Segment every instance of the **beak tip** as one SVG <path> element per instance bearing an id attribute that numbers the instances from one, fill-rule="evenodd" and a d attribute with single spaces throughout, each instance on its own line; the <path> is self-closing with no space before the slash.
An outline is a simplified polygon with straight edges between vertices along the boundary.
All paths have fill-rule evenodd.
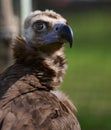
<path id="1" fill-rule="evenodd" d="M 61 30 L 61 37 L 67 41 L 69 43 L 70 47 L 71 48 L 72 48 L 73 40 L 73 33 L 72 28 L 68 25 L 64 25 Z"/>
<path id="2" fill-rule="evenodd" d="M 70 48 L 72 48 L 73 42 L 72 40 L 70 43 L 69 41 Z"/>
<path id="3" fill-rule="evenodd" d="M 72 43 L 70 43 L 70 48 L 72 48 Z"/>
<path id="4" fill-rule="evenodd" d="M 70 35 L 69 39 L 68 40 L 70 47 L 71 49 L 73 45 L 73 35 Z"/>

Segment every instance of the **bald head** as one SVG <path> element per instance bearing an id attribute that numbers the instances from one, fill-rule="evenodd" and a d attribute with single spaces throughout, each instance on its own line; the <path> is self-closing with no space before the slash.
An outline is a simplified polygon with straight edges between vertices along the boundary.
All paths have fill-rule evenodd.
<path id="1" fill-rule="evenodd" d="M 49 45 L 55 43 L 56 43 L 62 46 L 65 42 L 69 42 L 71 47 L 72 43 L 72 39 L 73 35 L 71 28 L 67 25 L 67 21 L 59 14 L 58 14 L 51 10 L 47 10 L 45 11 L 35 11 L 30 14 L 25 20 L 24 25 L 24 36 L 26 41 L 29 45 L 33 45 L 37 47 L 40 47 L 45 45 Z"/>

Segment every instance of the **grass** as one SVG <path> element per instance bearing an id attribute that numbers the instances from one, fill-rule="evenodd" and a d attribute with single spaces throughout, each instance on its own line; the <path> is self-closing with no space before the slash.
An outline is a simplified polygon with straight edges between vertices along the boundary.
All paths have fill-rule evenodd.
<path id="1" fill-rule="evenodd" d="M 110 126 L 111 116 L 111 35 L 111 25 L 110 27 L 111 19 L 110 14 L 111 12 L 109 12 L 102 10 L 90 10 L 92 11 L 82 12 L 77 12 L 69 15 L 67 14 L 66 13 L 65 18 L 66 16 L 75 31 L 75 38 L 74 45 L 72 49 L 69 49 L 67 45 L 66 44 L 65 52 L 68 60 L 68 64 L 69 66 L 65 78 L 64 76 L 64 81 L 61 87 L 63 87 L 61 89 L 65 91 L 70 97 L 76 106 L 78 110 L 78 111 L 77 115 L 81 125 L 82 130 L 111 130 L 111 124 Z"/>

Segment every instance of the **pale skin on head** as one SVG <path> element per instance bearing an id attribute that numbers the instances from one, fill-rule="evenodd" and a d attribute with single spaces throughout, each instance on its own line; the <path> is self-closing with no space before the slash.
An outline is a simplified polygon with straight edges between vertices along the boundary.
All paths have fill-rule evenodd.
<path id="1" fill-rule="evenodd" d="M 55 13 L 55 12 L 48 10 L 46 10 L 46 11 L 42 13 L 41 11 L 36 11 L 30 14 L 30 16 L 26 18 L 25 22 L 24 23 L 24 37 L 27 42 L 27 43 L 36 44 L 36 47 L 37 46 L 36 42 L 37 44 L 38 42 L 38 46 L 40 46 L 44 44 L 48 38 L 43 41 L 43 39 L 40 39 L 44 36 L 49 33 L 53 31 L 54 25 L 58 24 L 59 23 L 65 25 L 66 25 L 67 21 L 60 15 Z M 32 26 L 35 25 L 33 24 L 39 22 L 37 21 L 43 22 L 47 24 L 47 28 L 46 26 L 44 26 L 44 30 L 36 34 L 35 31 L 34 31 Z"/>

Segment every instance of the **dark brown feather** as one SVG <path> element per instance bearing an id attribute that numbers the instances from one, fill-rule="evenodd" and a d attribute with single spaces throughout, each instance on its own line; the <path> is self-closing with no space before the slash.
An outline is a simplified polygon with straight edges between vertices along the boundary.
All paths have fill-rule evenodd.
<path id="1" fill-rule="evenodd" d="M 15 43 L 13 47 L 14 52 L 15 64 L 10 67 L 4 72 L 0 75 L 0 130 L 80 130 L 80 127 L 78 122 L 73 112 L 73 109 L 69 102 L 69 101 L 66 97 L 63 102 L 63 100 L 59 98 L 53 93 L 51 91 L 55 90 L 56 92 L 56 86 L 59 85 L 64 74 L 65 65 L 65 61 L 64 57 L 62 53 L 63 52 L 59 53 L 56 52 L 49 56 L 49 53 L 47 56 L 43 51 L 43 50 L 32 47 L 28 47 L 23 39 L 24 38 L 17 38 Z M 57 50 L 62 52 L 62 49 Z"/>

